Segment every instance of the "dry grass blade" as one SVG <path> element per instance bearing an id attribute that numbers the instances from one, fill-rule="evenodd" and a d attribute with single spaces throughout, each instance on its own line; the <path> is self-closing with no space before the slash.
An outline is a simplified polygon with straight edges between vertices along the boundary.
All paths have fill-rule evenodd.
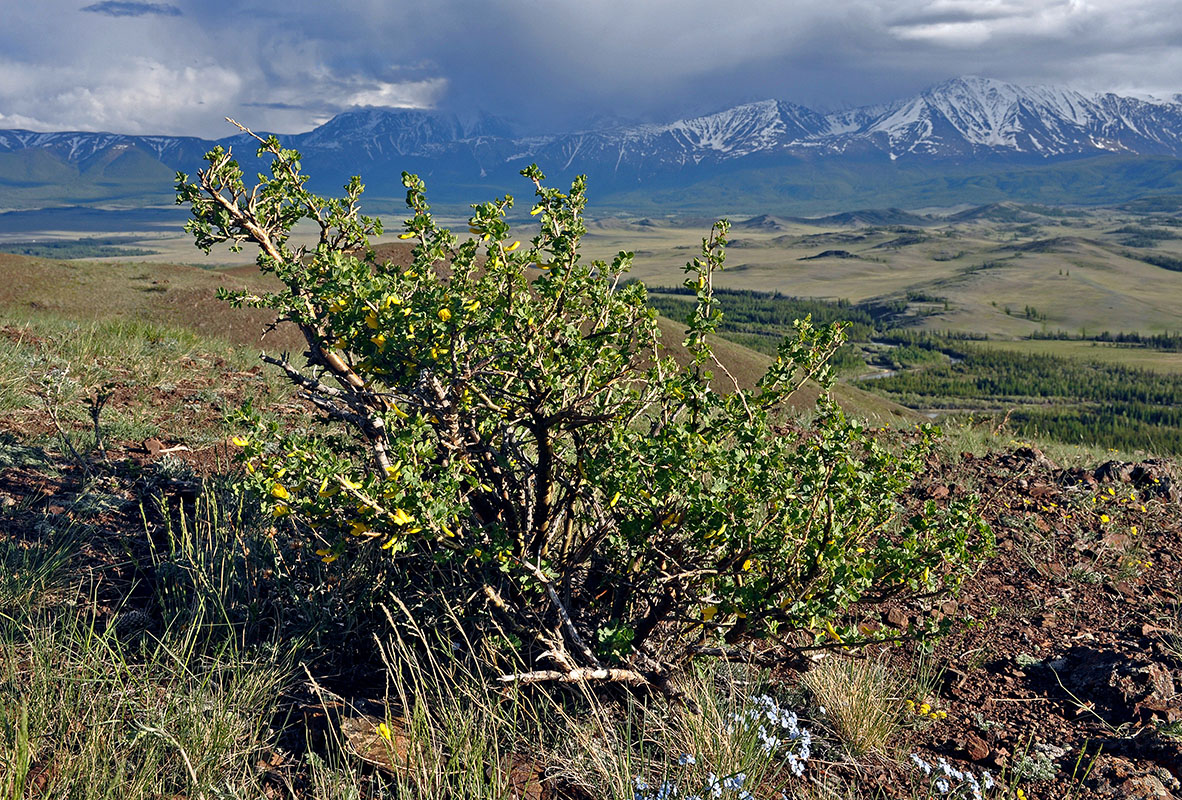
<path id="1" fill-rule="evenodd" d="M 803 683 L 813 695 L 817 704 L 827 710 L 825 716 L 832 731 L 842 742 L 853 756 L 884 752 L 891 739 L 901 729 L 897 705 L 898 681 L 885 664 L 875 659 L 851 659 L 831 656 L 820 663 L 804 676 Z"/>

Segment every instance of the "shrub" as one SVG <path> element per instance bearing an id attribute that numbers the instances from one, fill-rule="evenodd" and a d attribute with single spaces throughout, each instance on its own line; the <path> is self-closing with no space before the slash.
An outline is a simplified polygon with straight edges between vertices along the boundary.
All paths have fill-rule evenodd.
<path id="1" fill-rule="evenodd" d="M 458 602 L 468 631 L 512 643 L 554 667 L 508 677 L 522 681 L 602 679 L 663 686 L 671 668 L 720 636 L 730 648 L 744 635 L 776 636 L 785 644 L 855 643 L 859 633 L 836 624 L 838 612 L 861 600 L 950 589 L 988 542 L 988 531 L 967 502 L 905 514 L 900 498 L 922 465 L 936 431 L 925 425 L 896 453 L 823 396 L 808 428 L 788 435 L 778 426 L 786 399 L 808 381 L 831 384 L 827 359 L 843 342 L 840 324 L 818 329 L 804 318 L 755 389 L 722 394 L 708 388 L 718 363 L 708 342 L 720 319 L 712 293 L 713 275 L 722 265 L 728 225 L 717 223 L 686 270 L 696 299 L 684 341 L 691 360 L 681 367 L 665 355 L 643 284 L 622 282 L 634 256 L 621 251 L 610 264 L 581 258 L 586 182 L 578 177 L 567 194 L 546 186 L 536 165 L 521 173 L 534 184 L 539 231 L 525 246 L 510 236 L 511 196 L 474 206 L 466 241 L 434 223 L 420 178 L 403 173 L 410 214 L 400 238 L 415 241 L 413 261 L 407 269 L 378 262 L 368 240 L 383 227 L 359 212 L 360 178 L 348 182 L 343 199 L 325 199 L 307 191 L 298 154 L 272 138 L 258 141 L 271 173 L 249 188 L 232 153 L 216 147 L 195 182 L 178 174 L 178 200 L 193 210 L 188 227 L 199 247 L 255 245 L 261 270 L 276 277 L 283 288 L 265 295 L 229 294 L 234 304 L 268 308 L 301 330 L 309 348 L 300 360 L 267 356 L 323 415 L 323 424 L 269 420 L 246 408 L 240 445 L 248 484 L 278 521 L 315 542 L 320 555 L 343 568 L 363 548 L 383 548 L 399 565 L 397 594 L 424 613 Z M 290 230 L 304 220 L 320 232 L 315 246 L 293 246 Z"/>

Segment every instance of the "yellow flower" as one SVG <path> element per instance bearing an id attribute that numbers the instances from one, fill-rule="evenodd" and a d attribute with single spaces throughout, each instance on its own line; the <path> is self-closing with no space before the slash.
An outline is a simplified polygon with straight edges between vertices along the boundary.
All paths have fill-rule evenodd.
<path id="1" fill-rule="evenodd" d="M 238 447 L 245 447 L 249 444 L 248 440 L 240 436 L 234 436 L 231 440 L 234 445 Z"/>
<path id="2" fill-rule="evenodd" d="M 290 508 L 286 504 L 280 503 L 275 506 L 272 513 L 275 518 L 281 518 L 290 514 Z"/>
<path id="3" fill-rule="evenodd" d="M 481 306 L 481 302 L 478 300 L 473 300 L 464 306 L 470 312 L 476 312 Z"/>
<path id="4" fill-rule="evenodd" d="M 347 307 L 346 301 L 342 298 L 336 298 L 328 306 L 329 311 L 334 313 L 342 311 Z"/>
<path id="5" fill-rule="evenodd" d="M 514 241 L 512 244 L 505 248 L 505 252 L 511 252 L 516 250 L 521 245 L 520 241 Z"/>
<path id="6" fill-rule="evenodd" d="M 367 326 L 372 329 L 377 329 L 379 325 L 378 317 L 376 312 L 371 310 L 367 314 L 365 321 Z"/>
<path id="7" fill-rule="evenodd" d="M 614 507 L 618 502 L 621 496 L 621 492 L 617 491 L 614 495 L 609 502 L 609 508 Z"/>
<path id="8" fill-rule="evenodd" d="M 1100 522 L 1103 523 L 1107 523 L 1111 520 L 1107 514 L 1101 514 L 1100 518 Z"/>
<path id="9" fill-rule="evenodd" d="M 920 706 L 919 711 L 921 715 L 926 715 L 930 712 L 931 708 L 930 704 L 925 702 Z"/>
<path id="10" fill-rule="evenodd" d="M 361 520 L 352 522 L 350 534 L 354 536 L 359 536 L 371 530 L 367 522 Z"/>
<path id="11" fill-rule="evenodd" d="M 742 565 L 742 571 L 750 571 L 752 567 L 754 562 L 750 559 L 746 559 Z"/>
<path id="12" fill-rule="evenodd" d="M 398 525 L 405 525 L 413 521 L 413 517 L 407 514 L 405 510 L 398 508 L 391 518 L 394 523 Z"/>
<path id="13" fill-rule="evenodd" d="M 445 308 L 440 308 L 437 315 L 440 320 L 446 322 L 451 319 L 451 313 L 449 309 Z"/>
<path id="14" fill-rule="evenodd" d="M 407 240 L 415 237 L 416 234 L 413 232 L 404 232 L 397 237 L 401 240 Z"/>
<path id="15" fill-rule="evenodd" d="M 392 737 L 391 731 L 384 721 L 377 726 L 377 732 L 379 736 L 387 741 L 391 741 Z"/>
<path id="16" fill-rule="evenodd" d="M 540 205 L 532 209 L 530 213 L 531 216 L 535 216 L 540 213 L 544 208 Z"/>
<path id="17" fill-rule="evenodd" d="M 1136 536 L 1138 532 L 1138 529 L 1136 525 L 1134 525 L 1130 527 L 1131 535 Z"/>
<path id="18" fill-rule="evenodd" d="M 395 481 L 400 477 L 400 470 L 391 465 L 385 467 L 385 473 L 388 480 Z"/>
<path id="19" fill-rule="evenodd" d="M 276 483 L 270 488 L 270 497 L 281 500 L 287 500 L 290 496 L 288 491 L 282 484 Z"/>
<path id="20" fill-rule="evenodd" d="M 379 350 L 384 349 L 386 342 L 386 338 L 384 334 L 379 334 L 375 336 L 370 338 L 370 340 Z"/>

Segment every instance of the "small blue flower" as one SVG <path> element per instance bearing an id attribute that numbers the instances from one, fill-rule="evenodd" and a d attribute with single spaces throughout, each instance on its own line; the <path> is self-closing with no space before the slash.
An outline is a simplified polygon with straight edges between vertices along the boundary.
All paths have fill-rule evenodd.
<path id="1" fill-rule="evenodd" d="M 744 773 L 736 773 L 736 774 L 723 779 L 722 784 L 724 788 L 734 790 L 740 790 L 747 777 Z"/>

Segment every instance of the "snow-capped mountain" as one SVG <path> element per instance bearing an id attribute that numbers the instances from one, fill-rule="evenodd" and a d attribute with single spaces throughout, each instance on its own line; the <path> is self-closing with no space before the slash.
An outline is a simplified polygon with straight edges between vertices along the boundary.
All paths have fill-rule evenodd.
<path id="1" fill-rule="evenodd" d="M 1109 94 L 1089 95 L 1061 87 L 1041 86 L 1024 87 L 986 78 L 957 78 L 927 90 L 916 97 L 876 109 L 861 109 L 830 117 L 838 143 L 852 139 L 872 140 L 893 158 L 912 156 L 956 156 L 1006 152 L 1050 157 L 1103 152 L 1182 155 L 1182 104 L 1175 102 L 1153 102 Z"/>
<path id="2" fill-rule="evenodd" d="M 140 150 L 167 164 L 200 157 L 202 153 L 209 149 L 210 142 L 196 137 L 140 136 L 106 133 L 80 132 L 35 132 L 24 130 L 0 130 L 0 153 L 37 150 L 46 151 L 71 164 L 80 164 L 100 155 L 132 149 Z"/>
<path id="3" fill-rule="evenodd" d="M 772 100 L 743 105 L 717 113 L 660 125 L 642 125 L 548 137 L 531 141 L 516 154 L 520 159 L 535 158 L 567 169 L 582 164 L 587 171 L 653 172 L 743 159 L 752 156 L 802 156 L 883 155 L 892 160 L 1015 158 L 1033 160 L 1111 153 L 1182 156 L 1182 104 L 1179 99 L 1151 101 L 1111 94 L 1087 94 L 1061 87 L 1023 86 L 985 78 L 968 77 L 951 80 L 906 100 L 823 115 L 801 106 Z"/>
<path id="4" fill-rule="evenodd" d="M 664 172 L 680 172 L 703 163 L 713 164 L 782 149 L 784 144 L 815 136 L 825 129 L 825 118 L 803 106 L 771 100 L 737 106 L 721 112 L 664 124 L 644 124 L 522 140 L 506 161 L 513 164 L 535 162 L 561 170 L 574 169 L 639 178 Z"/>
<path id="5" fill-rule="evenodd" d="M 1049 86 L 1021 86 L 987 78 L 965 77 L 944 82 L 908 99 L 824 114 L 785 101 L 767 100 L 663 124 L 621 125 L 562 134 L 516 138 L 507 122 L 481 113 L 463 119 L 450 113 L 401 109 L 363 108 L 342 113 L 310 132 L 280 137 L 286 145 L 300 150 L 311 173 L 331 187 L 356 172 L 385 194 L 397 189 L 403 169 L 457 185 L 480 181 L 499 186 L 516 185 L 515 172 L 533 161 L 555 176 L 587 172 L 598 186 L 614 190 L 645 185 L 685 185 L 695 180 L 753 168 L 790 168 L 803 162 L 935 165 L 1039 164 L 1105 154 L 1182 157 L 1182 93 L 1167 99 L 1129 97 Z M 107 133 L 0 131 L 0 152 L 19 155 L 0 165 L 0 186 L 31 185 L 29 181 L 62 182 L 63 171 L 115 182 L 152 164 L 152 181 L 165 169 L 191 172 L 201 165 L 201 155 L 216 143 L 231 147 L 246 157 L 254 145 L 239 135 L 213 142 L 188 137 L 130 136 Z M 149 184 L 147 171 L 137 179 Z"/>
<path id="6" fill-rule="evenodd" d="M 457 115 L 431 111 L 364 108 L 342 113 L 310 132 L 289 138 L 291 146 L 310 151 L 354 151 L 366 158 L 373 159 L 401 155 L 423 155 L 440 152 L 458 141 L 486 138 L 511 138 L 510 128 L 505 121 L 483 114 L 469 120 L 461 120 Z"/>

